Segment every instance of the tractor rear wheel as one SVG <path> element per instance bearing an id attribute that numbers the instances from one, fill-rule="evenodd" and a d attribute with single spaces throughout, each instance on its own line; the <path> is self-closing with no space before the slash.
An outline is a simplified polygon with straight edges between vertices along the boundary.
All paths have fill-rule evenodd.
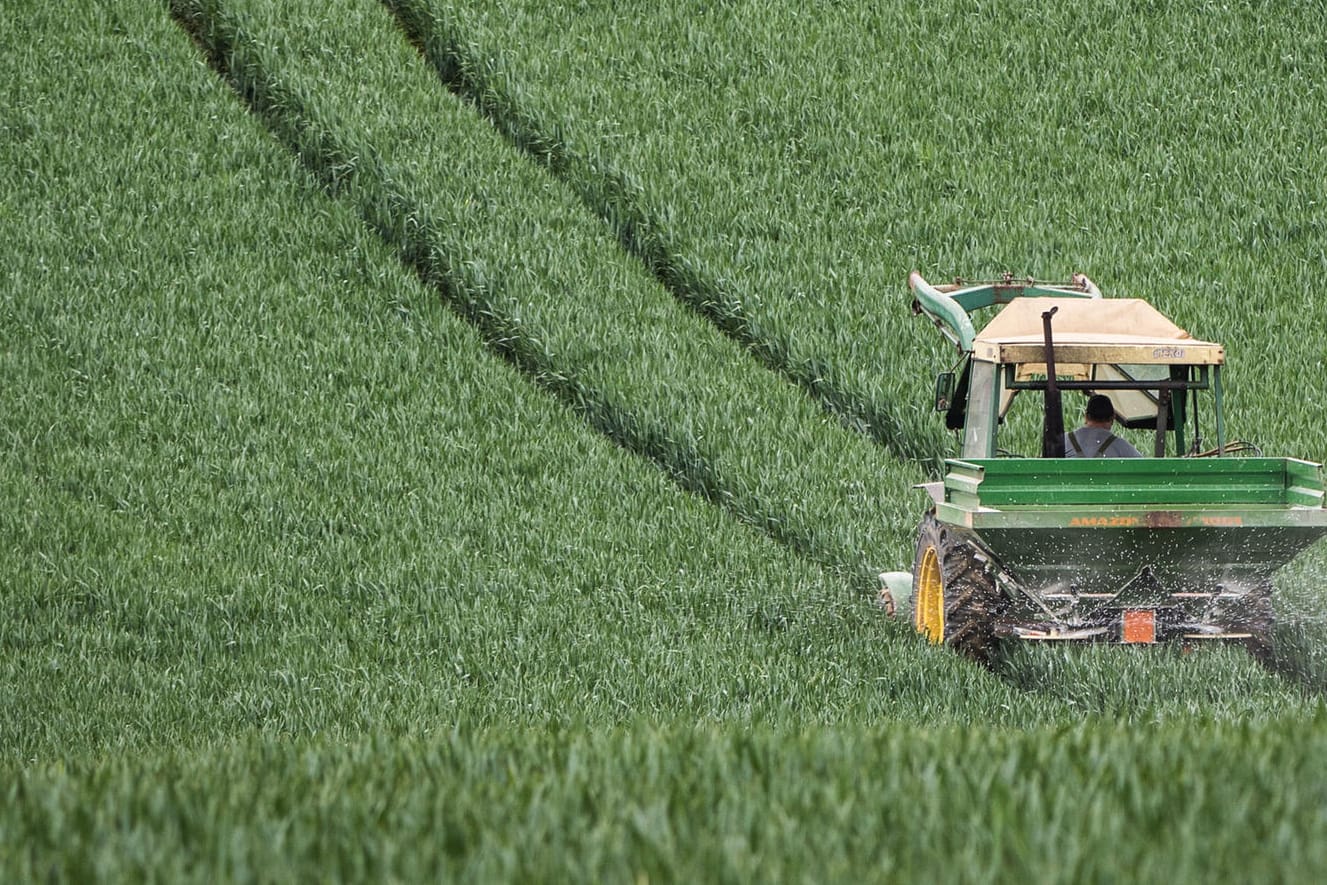
<path id="1" fill-rule="evenodd" d="M 928 512 L 919 526 L 913 570 L 914 623 L 917 630 L 935 644 L 943 643 L 974 660 L 987 664 L 996 650 L 995 619 L 1002 609 L 1000 592 L 985 567 L 985 559 L 971 532 L 938 521 L 932 512 Z"/>

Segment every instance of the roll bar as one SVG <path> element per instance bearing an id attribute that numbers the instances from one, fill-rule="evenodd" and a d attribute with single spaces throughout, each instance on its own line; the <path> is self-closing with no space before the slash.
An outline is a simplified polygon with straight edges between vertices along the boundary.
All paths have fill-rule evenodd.
<path id="1" fill-rule="evenodd" d="M 953 284 L 931 285 L 915 270 L 909 274 L 908 283 L 914 295 L 912 306 L 914 313 L 927 315 L 947 338 L 962 352 L 971 352 L 976 334 L 970 315 L 975 310 L 999 304 L 1006 304 L 1020 297 L 1057 297 L 1102 298 L 1102 293 L 1084 273 L 1074 273 L 1070 283 L 1039 282 L 1032 279 L 1016 280 L 1008 272 L 998 281 L 965 281 L 958 278 Z"/>

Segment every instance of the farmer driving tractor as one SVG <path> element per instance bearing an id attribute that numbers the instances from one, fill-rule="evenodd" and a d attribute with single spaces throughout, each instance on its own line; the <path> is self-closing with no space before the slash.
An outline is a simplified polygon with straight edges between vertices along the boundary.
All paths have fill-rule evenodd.
<path id="1" fill-rule="evenodd" d="M 1065 456 L 1072 458 L 1109 457 L 1128 458 L 1141 457 L 1140 452 L 1127 441 L 1114 435 L 1112 429 L 1115 417 L 1115 410 L 1112 402 L 1108 396 L 1098 394 L 1090 397 L 1086 405 L 1084 425 L 1076 430 L 1065 434 Z"/>

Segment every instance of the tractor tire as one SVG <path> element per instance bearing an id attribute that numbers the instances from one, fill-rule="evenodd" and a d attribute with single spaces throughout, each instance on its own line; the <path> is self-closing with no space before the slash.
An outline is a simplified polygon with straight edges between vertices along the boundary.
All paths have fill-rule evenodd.
<path id="1" fill-rule="evenodd" d="M 998 645 L 994 624 L 1004 608 L 1002 597 L 992 575 L 987 572 L 981 549 L 971 532 L 940 522 L 931 511 L 926 514 L 919 527 L 913 569 L 914 626 L 934 644 L 943 643 L 969 658 L 984 664 L 990 664 Z"/>

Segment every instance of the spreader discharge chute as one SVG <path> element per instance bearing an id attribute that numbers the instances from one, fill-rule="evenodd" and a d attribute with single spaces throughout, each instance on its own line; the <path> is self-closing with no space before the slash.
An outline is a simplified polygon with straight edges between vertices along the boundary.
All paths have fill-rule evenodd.
<path id="1" fill-rule="evenodd" d="M 1271 651 L 1273 573 L 1327 532 L 1321 465 L 1295 459 L 1252 456 L 1256 448 L 1226 440 L 1221 373 L 1226 358 L 1222 345 L 1193 338 L 1143 299 L 1108 299 L 1082 274 L 1062 285 L 1013 280 L 933 286 L 915 272 L 909 279 L 915 313 L 931 319 L 956 348 L 956 365 L 936 379 L 936 407 L 958 439 L 959 457 L 946 460 L 943 480 L 923 486 L 931 501 L 919 527 L 909 589 L 900 573 L 886 575 L 882 593 L 891 603 L 910 591 L 912 616 L 917 630 L 974 658 L 987 659 L 1000 639 L 1142 643 L 1173 641 L 1239 641 L 1261 656 Z M 1032 402 L 1040 424 L 1017 436 L 1014 402 Z M 973 314 L 991 314 L 979 330 Z M 1120 440 L 1128 429 L 1139 447 Z"/>

